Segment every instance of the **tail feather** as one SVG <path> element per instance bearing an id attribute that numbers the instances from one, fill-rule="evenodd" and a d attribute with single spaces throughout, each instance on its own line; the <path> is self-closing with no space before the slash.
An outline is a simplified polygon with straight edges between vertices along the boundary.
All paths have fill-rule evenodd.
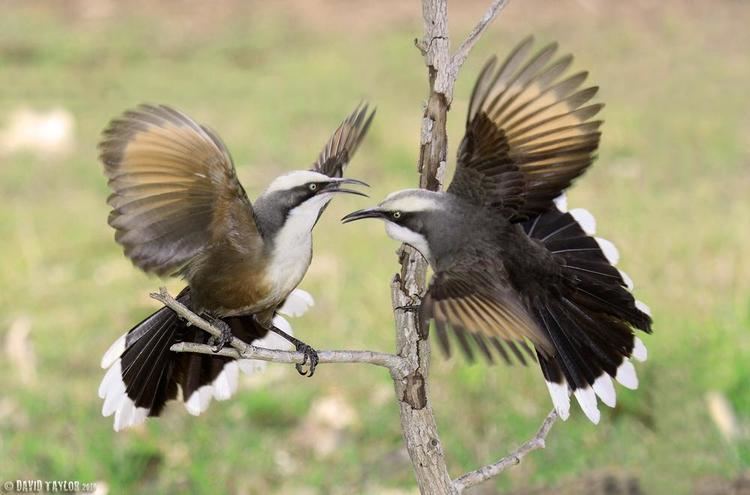
<path id="1" fill-rule="evenodd" d="M 613 408 L 617 401 L 612 378 L 628 388 L 637 388 L 638 380 L 631 358 L 641 361 L 647 359 L 647 351 L 642 341 L 634 335 L 633 328 L 650 333 L 652 320 L 646 306 L 633 298 L 631 291 L 633 286 L 631 278 L 615 267 L 620 254 L 610 241 L 594 237 L 596 226 L 593 216 L 585 210 L 578 209 L 567 212 L 567 201 L 563 196 L 555 201 L 556 208 L 522 223 L 526 234 L 539 241 L 559 261 L 568 285 L 563 293 L 553 295 L 535 305 L 537 318 L 553 342 L 555 354 L 546 356 L 538 354 L 539 363 L 555 407 L 562 419 L 569 417 L 571 393 L 591 422 L 598 423 L 600 416 L 596 399 Z"/>
<path id="2" fill-rule="evenodd" d="M 541 354 L 538 354 L 538 361 L 555 408 L 561 419 L 568 420 L 570 409 L 570 389 L 567 381 L 558 361 L 552 359 L 548 359 Z"/>
<path id="3" fill-rule="evenodd" d="M 148 410 L 148 415 L 158 415 L 168 399 L 173 398 L 176 393 L 176 387 L 170 387 L 168 382 L 162 383 L 173 365 L 169 357 L 171 344 L 175 342 L 175 335 L 182 324 L 174 313 L 169 312 L 161 318 L 161 323 L 127 349 L 120 358 L 122 368 L 121 377 L 126 386 L 126 393 L 136 406 Z"/>
<path id="4" fill-rule="evenodd" d="M 138 324 L 126 334 L 117 339 L 102 358 L 102 366 L 109 368 L 99 387 L 99 396 L 104 400 L 102 411 L 103 416 L 115 415 L 114 427 L 115 431 L 144 422 L 147 416 L 159 414 L 167 400 L 176 396 L 177 389 L 176 384 L 168 380 L 173 364 L 165 355 L 174 339 L 179 320 L 169 308 L 161 308 Z M 157 371 L 158 378 L 151 377 Z"/>
<path id="5" fill-rule="evenodd" d="M 104 400 L 102 411 L 103 416 L 115 415 L 114 427 L 116 431 L 142 423 L 150 416 L 159 416 L 169 400 L 181 398 L 190 414 L 197 415 L 205 411 L 213 399 L 226 400 L 237 391 L 239 371 L 252 373 L 263 369 L 265 363 L 246 359 L 236 360 L 227 357 L 190 353 L 175 353 L 169 349 L 176 342 L 208 343 L 209 336 L 206 332 L 188 325 L 167 307 L 158 310 L 115 341 L 102 358 L 102 367 L 108 369 L 99 387 L 99 396 Z M 290 344 L 279 336 L 264 329 L 250 316 L 225 318 L 235 336 L 246 342 L 268 348 L 287 349 Z M 298 294 L 294 291 L 280 310 L 295 315 L 303 314 L 313 303 L 311 296 L 305 292 Z M 274 318 L 274 325 L 292 335 L 291 325 L 278 313 Z M 189 287 L 178 295 L 177 300 L 190 307 Z"/>

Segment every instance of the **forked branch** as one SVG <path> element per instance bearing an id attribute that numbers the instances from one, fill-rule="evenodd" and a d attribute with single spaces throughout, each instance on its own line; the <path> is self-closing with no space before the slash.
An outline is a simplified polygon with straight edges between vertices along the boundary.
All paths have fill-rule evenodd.
<path id="1" fill-rule="evenodd" d="M 451 70 L 457 74 L 467 57 L 469 53 L 484 31 L 492 22 L 499 13 L 507 4 L 509 0 L 494 0 L 483 16 L 457 50 L 453 56 L 451 62 Z"/>

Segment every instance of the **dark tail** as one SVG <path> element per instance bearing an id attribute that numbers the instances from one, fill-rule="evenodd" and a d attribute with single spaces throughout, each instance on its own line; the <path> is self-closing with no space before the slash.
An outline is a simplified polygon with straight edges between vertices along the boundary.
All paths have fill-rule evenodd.
<path id="1" fill-rule="evenodd" d="M 144 422 L 148 416 L 159 416 L 168 400 L 181 398 L 190 414 L 198 415 L 205 411 L 213 398 L 220 400 L 228 399 L 237 389 L 239 370 L 250 372 L 259 367 L 255 361 L 191 353 L 175 353 L 169 349 L 176 342 L 208 343 L 209 335 L 200 329 L 188 325 L 172 311 L 166 307 L 157 311 L 135 326 L 112 345 L 102 359 L 102 367 L 108 370 L 99 387 L 99 395 L 104 401 L 102 412 L 104 416 L 115 415 L 114 426 L 115 431 Z M 230 326 L 234 335 L 244 341 L 265 347 L 286 348 L 286 341 L 259 326 L 251 316 L 224 319 Z M 188 287 L 178 295 L 177 300 L 190 308 L 190 293 Z M 285 320 L 277 316 L 273 322 L 284 330 L 291 330 Z"/>
<path id="2" fill-rule="evenodd" d="M 652 321 L 647 306 L 633 298 L 631 280 L 627 275 L 615 268 L 619 255 L 613 243 L 593 236 L 596 224 L 590 213 L 580 208 L 567 212 L 553 209 L 524 223 L 523 228 L 529 236 L 540 241 L 560 261 L 569 286 L 536 305 L 536 317 L 549 335 L 557 354 L 546 356 L 538 355 L 542 370 L 558 414 L 565 420 L 569 414 L 570 404 L 569 393 L 573 393 L 589 419 L 595 423 L 600 420 L 596 397 L 612 408 L 616 400 L 612 377 L 627 388 L 636 389 L 639 383 L 630 358 L 642 361 L 647 358 L 647 351 L 640 339 L 634 335 L 633 328 L 650 333 Z"/>

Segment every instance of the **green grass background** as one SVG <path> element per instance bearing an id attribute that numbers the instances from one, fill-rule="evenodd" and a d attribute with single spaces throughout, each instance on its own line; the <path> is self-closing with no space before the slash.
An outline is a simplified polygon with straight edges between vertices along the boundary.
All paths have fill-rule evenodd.
<path id="1" fill-rule="evenodd" d="M 378 106 L 378 116 L 349 173 L 372 184 L 373 199 L 416 183 L 415 166 L 427 74 L 412 41 L 422 30 L 418 2 L 285 1 L 277 4 L 225 2 L 3 2 L 0 18 L 0 124 L 14 109 L 63 107 L 75 115 L 75 147 L 68 155 L 0 154 L 0 338 L 18 317 L 31 318 L 31 344 L 36 356 L 37 381 L 23 384 L 8 355 L 0 359 L 0 479 L 74 479 L 106 482 L 110 493 L 386 493 L 390 490 L 415 490 L 411 470 L 401 446 L 398 412 L 385 371 L 367 366 L 321 366 L 312 380 L 301 378 L 288 366 L 272 365 L 265 378 L 247 385 L 230 401 L 215 403 L 198 419 L 174 403 L 163 417 L 135 430 L 114 434 L 111 418 L 102 418 L 96 390 L 103 373 L 98 366 L 101 354 L 116 337 L 156 307 L 147 295 L 161 283 L 140 273 L 123 257 L 107 224 L 106 187 L 94 147 L 107 120 L 140 102 L 170 103 L 214 127 L 229 145 L 250 196 L 255 197 L 276 174 L 309 165 L 336 124 L 364 97 Z M 513 1 L 472 52 L 458 82 L 449 122 L 451 157 L 458 142 L 473 78 L 490 53 L 503 54 L 525 34 L 534 33 L 543 41 L 558 40 L 601 88 L 606 123 L 598 162 L 571 190 L 570 207 L 585 206 L 597 216 L 600 234 L 616 242 L 622 254 L 621 265 L 635 281 L 637 296 L 652 306 L 655 334 L 646 338 L 650 361 L 638 366 L 641 388 L 634 392 L 618 388 L 618 409 L 605 411 L 596 428 L 576 408 L 569 421 L 555 425 L 545 448 L 491 484 L 487 492 L 553 485 L 594 471 L 613 470 L 637 476 L 645 493 L 689 494 L 703 478 L 734 478 L 750 466 L 750 200 L 749 4 L 738 1 L 695 2 L 533 1 Z M 392 351 L 395 343 L 387 282 L 396 269 L 395 245 L 375 222 L 340 226 L 338 218 L 368 201 L 349 197 L 337 199 L 316 228 L 314 262 L 302 285 L 316 297 L 317 306 L 293 323 L 297 336 L 319 348 L 364 348 Z M 430 388 L 450 471 L 455 476 L 499 457 L 530 436 L 552 405 L 538 370 L 447 361 L 434 355 Z M 354 409 L 357 420 L 343 432 L 332 454 L 318 457 L 299 441 L 300 427 L 317 396 L 337 395 Z M 714 390 L 728 398 L 746 435 L 726 441 L 710 417 L 705 395 Z M 453 2 L 450 9 L 453 43 L 467 33 L 484 8 L 484 1 Z"/>

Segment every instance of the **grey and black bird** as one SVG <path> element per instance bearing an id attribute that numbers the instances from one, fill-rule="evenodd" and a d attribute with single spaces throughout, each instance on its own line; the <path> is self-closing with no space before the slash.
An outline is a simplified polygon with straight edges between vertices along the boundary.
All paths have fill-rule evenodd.
<path id="1" fill-rule="evenodd" d="M 550 44 L 533 54 L 533 38 L 527 38 L 500 65 L 493 56 L 481 71 L 470 98 L 465 135 L 460 145 L 454 178 L 444 193 L 413 189 L 392 193 L 376 207 L 353 212 L 342 219 L 346 222 L 368 218 L 384 219 L 389 236 L 414 247 L 428 260 L 434 273 L 419 309 L 423 326 L 432 321 L 441 348 L 448 354 L 455 340 L 470 360 L 478 353 L 491 362 L 498 358 L 508 362 L 537 360 L 560 418 L 569 417 L 571 392 L 591 422 L 600 421 L 597 398 L 612 408 L 616 403 L 613 379 L 632 390 L 639 384 L 631 359 L 645 360 L 648 352 L 634 330 L 650 333 L 652 321 L 647 306 L 633 298 L 631 278 L 615 268 L 619 255 L 612 243 L 594 236 L 595 224 L 592 215 L 583 209 L 568 210 L 563 192 L 590 167 L 599 144 L 601 120 L 592 120 L 603 105 L 590 102 L 597 92 L 597 87 L 583 87 L 587 72 L 565 75 L 572 62 L 572 55 L 556 57 L 557 44 Z"/>
<path id="2" fill-rule="evenodd" d="M 102 367 L 109 368 L 99 388 L 104 416 L 115 415 L 114 430 L 143 422 L 147 416 L 158 416 L 168 400 L 180 398 L 192 415 L 204 412 L 212 398 L 227 399 L 237 388 L 238 370 L 250 371 L 256 366 L 249 360 L 236 361 L 220 356 L 171 352 L 170 347 L 177 342 L 213 343 L 217 350 L 234 336 L 250 344 L 282 348 L 287 340 L 306 355 L 306 369 L 298 365 L 298 371 L 312 375 L 318 358 L 314 349 L 291 336 L 289 325 L 279 314 L 298 315 L 313 303 L 308 293 L 297 289 L 312 260 L 312 230 L 334 195 L 341 193 L 364 194 L 344 186 L 364 183 L 341 175 L 367 132 L 374 116 L 363 103 L 338 127 L 310 169 L 294 171 L 276 178 L 252 204 L 238 179 L 231 156 L 217 134 L 181 112 L 167 106 L 142 105 L 111 121 L 98 148 L 111 191 L 109 223 L 116 231 L 115 238 L 134 265 L 149 274 L 182 277 L 188 284 L 176 298 L 195 312 L 209 318 L 222 329 L 222 338 L 215 342 L 204 332 L 188 325 L 171 310 L 164 307 L 144 319 L 114 343 L 102 358 Z"/>

